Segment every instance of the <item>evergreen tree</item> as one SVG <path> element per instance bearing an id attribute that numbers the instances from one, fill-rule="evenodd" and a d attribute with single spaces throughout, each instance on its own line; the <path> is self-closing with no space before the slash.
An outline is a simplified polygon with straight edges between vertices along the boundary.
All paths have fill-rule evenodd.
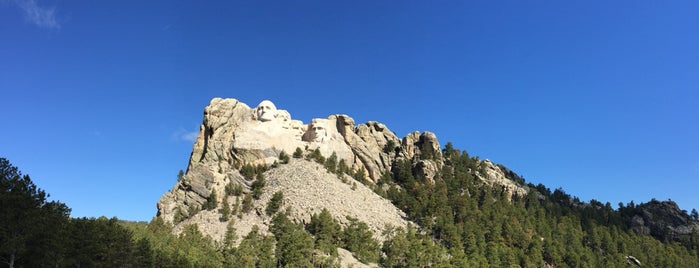
<path id="1" fill-rule="evenodd" d="M 203 206 L 202 209 L 208 210 L 212 210 L 216 208 L 217 206 L 217 197 L 215 189 L 214 191 L 213 189 L 211 193 L 209 196 Z M 194 214 L 189 214 L 192 215 Z"/>
<path id="2" fill-rule="evenodd" d="M 274 216 L 270 230 L 274 235 L 277 242 L 275 250 L 278 265 L 282 267 L 312 267 L 313 239 L 303 228 L 300 224 L 295 224 L 290 221 L 285 213 L 279 213 Z"/>
<path id="3" fill-rule="evenodd" d="M 229 251 L 233 249 L 235 243 L 238 238 L 237 235 L 236 230 L 234 227 L 235 222 L 236 221 L 232 220 L 228 222 L 226 232 L 224 236 L 223 243 L 224 250 Z"/>
<path id="4" fill-rule="evenodd" d="M 310 233 L 315 236 L 315 246 L 326 254 L 337 255 L 337 248 L 342 246 L 342 230 L 340 224 L 332 216 L 328 210 L 324 208 L 320 214 L 313 214 L 310 222 L 307 228 Z"/>
<path id="5" fill-rule="evenodd" d="M 371 262 L 376 263 L 379 261 L 379 252 L 380 248 L 378 242 L 373 237 L 373 232 L 371 231 L 366 223 L 358 221 L 358 219 L 347 216 L 349 223 L 343 233 L 343 241 L 345 248 L 354 253 L 358 260 L 367 263 Z"/>
<path id="6" fill-rule="evenodd" d="M 178 182 L 182 180 L 183 179 L 185 174 L 183 170 L 180 169 L 177 175 L 177 180 Z"/>
<path id="7" fill-rule="evenodd" d="M 218 210 L 221 215 L 219 219 L 219 220 L 223 222 L 229 220 L 231 214 L 231 210 L 230 205 L 228 201 L 228 198 L 224 198 L 222 206 L 222 208 Z"/>
<path id="8" fill-rule="evenodd" d="M 46 200 L 47 194 L 42 190 L 36 187 L 28 175 L 22 175 L 18 168 L 14 166 L 6 158 L 0 158 L 0 259 L 10 267 L 23 266 L 30 261 L 35 262 L 53 263 L 57 260 L 48 260 L 52 252 L 60 254 L 60 238 L 53 234 L 60 234 L 61 228 L 68 220 L 69 208 L 60 202 L 54 201 L 50 202 Z M 33 256 L 28 255 L 33 246 L 51 246 L 51 248 L 42 248 L 40 252 L 33 252 Z"/>
<path id="9" fill-rule="evenodd" d="M 334 173 L 336 172 L 337 164 L 337 156 L 335 152 L 333 152 L 330 157 L 327 158 L 324 164 L 325 167 L 329 172 Z"/>
<path id="10" fill-rule="evenodd" d="M 248 267 L 253 268 L 258 267 L 267 268 L 276 267 L 277 262 L 274 253 L 274 238 L 272 237 L 264 236 L 259 233 L 259 227 L 255 224 L 249 233 L 242 239 L 240 244 L 236 249 L 230 261 L 226 266 L 229 267 Z"/>
<path id="11" fill-rule="evenodd" d="M 251 211 L 253 207 L 253 199 L 251 194 L 245 194 L 245 195 L 242 201 L 242 205 L 241 209 L 243 213 L 247 213 Z"/>
<path id="12" fill-rule="evenodd" d="M 268 216 L 272 216 L 274 214 L 278 211 L 282 204 L 283 197 L 283 193 L 280 191 L 276 191 L 278 192 L 275 192 L 270 200 L 267 205 L 265 212 Z"/>
<path id="13" fill-rule="evenodd" d="M 336 172 L 338 175 L 347 174 L 350 172 L 350 169 L 346 163 L 344 159 L 340 159 L 337 166 Z"/>
<path id="14" fill-rule="evenodd" d="M 262 188 L 266 185 L 266 181 L 262 173 L 258 173 L 256 179 L 252 184 L 251 187 L 252 193 L 252 197 L 257 200 L 261 196 L 262 192 Z"/>

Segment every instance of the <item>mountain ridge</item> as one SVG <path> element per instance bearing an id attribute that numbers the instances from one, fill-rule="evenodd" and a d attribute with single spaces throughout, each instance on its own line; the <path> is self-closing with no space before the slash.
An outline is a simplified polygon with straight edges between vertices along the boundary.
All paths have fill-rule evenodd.
<path id="1" fill-rule="evenodd" d="M 382 264 L 392 263 L 396 239 L 419 239 L 428 248 L 433 241 L 446 248 L 449 252 L 435 253 L 425 263 L 453 262 L 457 266 L 481 266 L 515 262 L 525 266 L 547 267 L 587 265 L 613 267 L 618 264 L 614 259 L 639 260 L 626 252 L 655 264 L 663 262 L 662 258 L 621 241 L 633 240 L 647 247 L 676 244 L 692 253 L 699 238 L 698 215 L 691 217 L 670 201 L 653 201 L 636 206 L 620 204 L 618 210 L 595 200 L 584 202 L 560 189 L 551 190 L 542 184 L 534 185 L 503 165 L 472 157 L 448 143 L 442 148 L 433 132 L 412 132 L 401 138 L 377 121 L 356 125 L 351 117 L 341 114 L 312 119 L 308 124 L 293 119 L 288 111 L 277 109 L 271 101 L 264 100 L 255 109 L 235 99 L 214 98 L 204 111 L 204 117 L 185 175 L 158 202 L 158 219 L 173 224 L 175 233 L 185 233 L 193 226 L 216 241 L 225 241 L 231 229 L 238 239 L 253 231 L 280 239 L 274 230 L 278 216 L 309 229 L 309 219 L 326 212 L 345 229 L 358 221 L 366 225 L 373 238 L 384 245 Z M 616 249 L 609 245 L 609 236 L 619 241 Z"/>

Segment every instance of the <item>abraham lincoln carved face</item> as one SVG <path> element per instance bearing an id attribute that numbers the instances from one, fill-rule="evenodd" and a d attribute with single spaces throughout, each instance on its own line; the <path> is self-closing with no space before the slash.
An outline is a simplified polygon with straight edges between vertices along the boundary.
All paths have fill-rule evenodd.
<path id="1" fill-rule="evenodd" d="M 328 136 L 328 132 L 327 127 L 324 121 L 316 119 L 315 119 L 309 124 L 308 133 L 308 137 L 309 141 L 316 142 L 322 142 L 326 140 Z"/>

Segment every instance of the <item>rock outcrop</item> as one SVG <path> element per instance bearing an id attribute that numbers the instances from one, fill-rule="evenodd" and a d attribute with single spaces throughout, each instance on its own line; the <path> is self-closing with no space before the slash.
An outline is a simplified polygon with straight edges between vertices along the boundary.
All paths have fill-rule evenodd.
<path id="1" fill-rule="evenodd" d="M 226 185 L 240 185 L 244 194 L 250 192 L 255 178 L 246 178 L 241 172 L 241 167 L 255 165 L 278 166 L 263 173 L 268 180 L 259 199 L 254 201 L 254 213 L 248 213 L 235 220 L 239 238 L 246 234 L 255 223 L 265 230 L 270 218 L 264 214 L 264 208 L 274 192 L 279 191 L 284 192 L 284 207 L 290 207 L 294 220 L 307 222 L 312 214 L 326 208 L 341 222 L 346 222 L 345 216 L 351 216 L 365 222 L 378 234 L 385 225 L 406 226 L 404 215 L 389 202 L 377 195 L 361 183 L 352 183 L 352 178 L 327 172 L 323 166 L 313 162 L 294 158 L 287 164 L 278 164 L 280 153 L 293 154 L 297 149 L 307 154 L 316 150 L 326 157 L 334 154 L 338 161 L 343 161 L 353 173 L 364 174 L 365 181 L 371 184 L 379 180 L 384 173 L 389 172 L 396 160 L 407 160 L 412 164 L 413 170 L 427 181 L 433 181 L 438 175 L 444 164 L 441 147 L 435 134 L 430 132 L 413 132 L 400 139 L 383 124 L 373 121 L 357 125 L 351 117 L 339 114 L 314 119 L 307 124 L 292 118 L 289 112 L 278 109 L 271 101 L 262 101 L 255 109 L 235 99 L 214 98 L 204 110 L 204 116 L 199 135 L 194 144 L 187 170 L 182 179 L 158 201 L 158 216 L 169 222 L 176 223 L 176 231 L 185 224 L 198 223 L 203 232 L 217 239 L 222 239 L 227 224 L 218 220 L 220 214 L 215 210 L 201 210 L 214 196 L 219 207 L 223 204 L 234 205 L 237 201 L 225 192 Z M 476 176 L 488 183 L 503 185 L 510 193 L 526 194 L 526 189 L 507 179 L 506 174 L 497 166 L 488 161 L 480 161 L 482 171 L 473 171 Z"/>
<path id="2" fill-rule="evenodd" d="M 504 188 L 507 193 L 509 198 L 511 199 L 512 195 L 516 195 L 523 196 L 527 195 L 529 189 L 525 186 L 519 184 L 511 179 L 507 177 L 507 173 L 512 172 L 508 170 L 504 170 L 501 166 L 497 165 L 486 159 L 487 160 L 480 161 L 479 168 L 483 169 L 485 174 L 479 174 L 477 177 L 479 178 L 487 184 L 493 186 L 499 186 Z"/>
<path id="3" fill-rule="evenodd" d="M 640 234 L 651 235 L 661 240 L 668 240 L 672 241 L 677 239 L 682 236 L 691 235 L 692 232 L 699 231 L 699 222 L 692 220 L 686 212 L 682 211 L 676 203 L 672 201 L 659 201 L 655 200 L 638 205 L 635 209 L 636 213 L 631 220 L 631 227 L 635 232 Z"/>

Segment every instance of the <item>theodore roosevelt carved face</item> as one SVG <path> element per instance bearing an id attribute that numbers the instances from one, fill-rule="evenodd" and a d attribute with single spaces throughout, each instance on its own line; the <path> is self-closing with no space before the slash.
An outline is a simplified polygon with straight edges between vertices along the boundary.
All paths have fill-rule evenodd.
<path id="1" fill-rule="evenodd" d="M 277 110 L 276 107 L 271 101 L 267 100 L 263 100 L 256 108 L 257 120 L 262 121 L 270 121 L 274 119 Z"/>

